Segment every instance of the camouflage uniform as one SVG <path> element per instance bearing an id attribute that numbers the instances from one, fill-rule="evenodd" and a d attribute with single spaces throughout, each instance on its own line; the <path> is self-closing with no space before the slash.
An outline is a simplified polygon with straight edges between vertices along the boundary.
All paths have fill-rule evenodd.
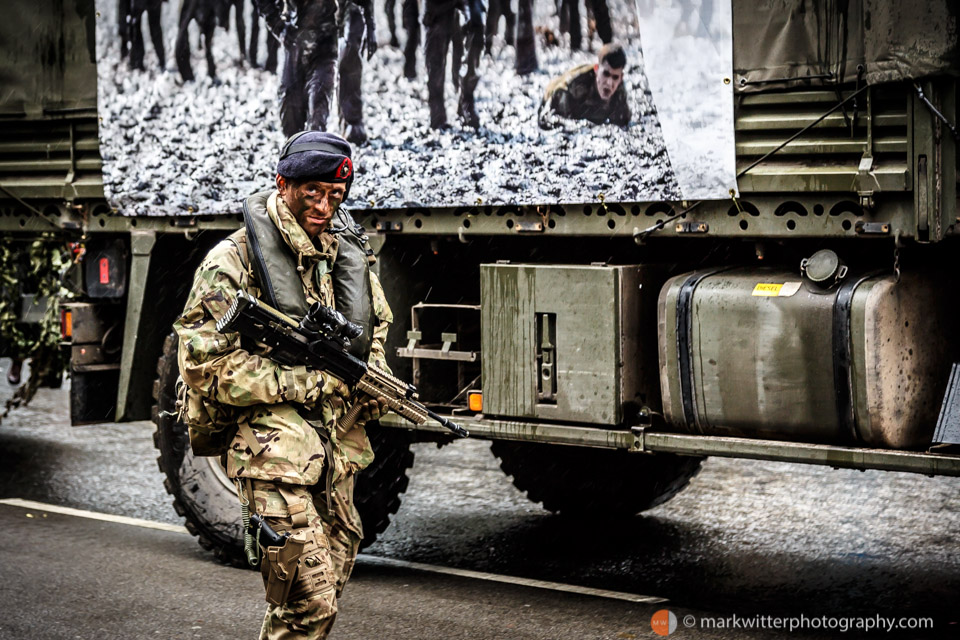
<path id="1" fill-rule="evenodd" d="M 611 123 L 620 126 L 629 124 L 631 113 L 628 103 L 625 86 L 622 82 L 608 101 L 604 101 L 599 95 L 596 85 L 596 71 L 593 64 L 585 64 L 574 68 L 554 79 L 548 84 L 540 109 L 539 123 L 542 128 L 548 128 L 554 125 L 554 116 L 576 120 L 585 119 L 597 124 Z"/>
<path id="2" fill-rule="evenodd" d="M 321 560 L 329 587 L 296 599 L 296 583 L 286 604 L 268 606 L 260 638 L 326 638 L 337 612 L 336 599 L 350 574 L 362 535 L 362 526 L 353 501 L 354 474 L 372 463 L 373 451 L 362 424 L 338 439 L 334 425 L 345 412 L 347 388 L 332 376 L 300 366 L 289 368 L 244 350 L 238 334 L 220 334 L 214 326 L 230 305 L 238 288 L 258 294 L 249 266 L 237 245 L 227 239 L 214 247 L 198 269 L 184 314 L 174 325 L 180 339 L 179 364 L 184 381 L 206 399 L 234 409 L 240 429 L 226 457 L 228 477 L 239 478 L 256 509 L 276 530 L 307 529 L 316 536 L 315 556 Z M 334 306 L 331 271 L 338 249 L 338 237 L 323 231 L 313 243 L 276 192 L 268 201 L 268 214 L 297 258 L 307 302 Z M 385 368 L 384 343 L 392 316 L 377 277 L 370 273 L 374 310 L 380 322 L 374 331 L 369 363 Z M 313 492 L 324 473 L 329 463 L 331 495 L 315 504 Z M 325 454 L 324 440 L 328 441 L 332 459 Z M 307 422 L 302 412 L 318 419 Z"/>

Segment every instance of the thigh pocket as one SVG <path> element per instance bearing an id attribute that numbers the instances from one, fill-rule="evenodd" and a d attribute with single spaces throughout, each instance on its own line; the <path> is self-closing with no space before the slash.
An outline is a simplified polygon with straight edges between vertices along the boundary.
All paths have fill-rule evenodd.
<path id="1" fill-rule="evenodd" d="M 298 600 L 308 598 L 315 594 L 326 592 L 334 589 L 336 585 L 335 571 L 329 545 L 321 532 L 309 531 L 309 541 L 304 546 L 297 563 L 297 574 L 289 595 L 288 600 Z"/>
<path id="2" fill-rule="evenodd" d="M 332 591 L 335 587 L 335 577 L 329 547 L 324 536 L 309 528 L 304 528 L 293 533 L 282 547 L 266 547 L 261 571 L 264 579 L 267 603 L 282 605 L 288 602 L 310 598 L 312 595 Z"/>

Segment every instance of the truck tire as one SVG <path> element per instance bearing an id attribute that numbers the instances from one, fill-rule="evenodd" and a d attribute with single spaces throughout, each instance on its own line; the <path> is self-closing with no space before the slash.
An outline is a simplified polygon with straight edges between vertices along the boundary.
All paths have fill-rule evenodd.
<path id="1" fill-rule="evenodd" d="M 176 335 L 166 337 L 157 367 L 157 376 L 153 390 L 154 398 L 153 417 L 156 427 L 154 442 L 159 452 L 158 465 L 165 475 L 164 486 L 173 499 L 174 510 L 184 519 L 187 530 L 198 538 L 200 545 L 213 553 L 218 560 L 234 566 L 245 566 L 239 504 L 234 487 L 217 458 L 193 456 L 186 427 L 175 418 L 175 384 L 178 376 Z M 362 546 L 370 545 L 389 525 L 390 517 L 399 508 L 401 495 L 408 486 L 407 472 L 414 462 L 409 431 L 373 427 L 369 432 L 376 457 L 373 463 L 359 475 L 355 492 L 355 500 L 364 526 L 365 536 Z"/>
<path id="2" fill-rule="evenodd" d="M 500 460 L 501 469 L 512 477 L 513 484 L 533 502 L 542 503 L 544 508 L 554 513 L 597 518 L 623 518 L 632 516 L 666 502 L 682 490 L 699 470 L 702 458 L 664 454 L 647 455 L 618 450 L 608 450 L 524 442 L 494 441 L 490 449 Z"/>
<path id="3" fill-rule="evenodd" d="M 354 495 L 355 504 L 361 517 L 364 533 L 360 548 L 363 549 L 375 542 L 378 536 L 386 530 L 390 522 L 390 517 L 397 512 L 401 503 L 401 495 L 406 491 L 409 482 L 408 471 L 414 463 L 414 453 L 411 449 L 412 433 L 405 429 L 375 426 L 371 425 L 367 432 L 375 454 L 374 462 L 358 474 Z"/>
<path id="4" fill-rule="evenodd" d="M 239 502 L 234 488 L 217 458 L 194 456 L 190 448 L 186 426 L 175 418 L 176 407 L 175 384 L 179 374 L 177 360 L 177 337 L 172 334 L 165 339 L 162 353 L 157 365 L 157 377 L 152 391 L 156 402 L 153 408 L 153 420 L 156 425 L 154 443 L 159 452 L 158 465 L 165 475 L 164 486 L 173 499 L 173 505 L 177 514 L 184 518 L 187 530 L 196 537 L 203 548 L 212 552 L 219 561 L 236 566 L 246 566 L 246 560 L 243 551 L 243 541 Z"/>

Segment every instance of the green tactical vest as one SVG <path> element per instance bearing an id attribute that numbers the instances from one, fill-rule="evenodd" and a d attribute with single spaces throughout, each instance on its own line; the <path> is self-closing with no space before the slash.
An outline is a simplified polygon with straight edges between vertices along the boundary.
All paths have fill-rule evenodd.
<path id="1" fill-rule="evenodd" d="M 276 225 L 270 218 L 267 209 L 267 202 L 273 190 L 256 193 L 245 200 L 243 210 L 250 261 L 264 302 L 299 321 L 309 309 L 297 269 L 296 259 Z M 363 329 L 361 336 L 352 341 L 350 353 L 363 361 L 368 360 L 372 343 L 372 332 L 375 321 L 369 267 L 373 254 L 363 229 L 344 208 L 339 208 L 333 218 L 328 232 L 339 237 L 339 247 L 332 271 L 335 308 L 349 320 L 360 325 Z"/>

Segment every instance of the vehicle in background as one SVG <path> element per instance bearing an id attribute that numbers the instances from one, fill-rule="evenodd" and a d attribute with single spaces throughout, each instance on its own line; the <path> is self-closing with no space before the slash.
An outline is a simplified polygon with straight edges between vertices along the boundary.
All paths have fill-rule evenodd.
<path id="1" fill-rule="evenodd" d="M 950 14 L 949 3 L 853 2 L 842 16 L 832 4 L 818 18 L 844 27 L 824 34 L 792 24 L 794 39 L 776 48 L 776 30 L 748 18 L 750 2 L 733 1 L 735 130 L 739 195 L 702 202 L 616 202 L 359 210 L 352 213 L 367 228 L 394 316 L 387 354 L 395 374 L 416 384 L 423 402 L 486 440 L 517 487 L 552 511 L 594 517 L 630 516 L 664 502 L 683 489 L 709 455 L 960 476 L 954 366 L 958 344 L 953 305 L 957 291 L 957 43 L 936 59 L 891 56 L 900 45 L 935 40 L 924 26 Z M 151 419 L 167 489 L 191 531 L 224 561 L 243 561 L 236 496 L 217 459 L 192 456 L 184 427 L 175 420 L 176 343 L 170 328 L 183 307 L 195 267 L 212 246 L 242 223 L 241 214 L 130 217 L 112 209 L 103 194 L 90 0 L 61 6 L 41 0 L 29 11 L 11 12 L 0 31 L 32 28 L 32 41 L 4 37 L 3 69 L 13 68 L 0 103 L 0 227 L 6 241 L 46 236 L 82 244 L 82 295 L 61 305 L 64 347 L 70 351 L 71 418 L 74 425 Z M 377 460 L 358 482 L 358 503 L 370 543 L 387 525 L 406 487 L 414 442 L 451 440 L 439 424 L 412 425 L 388 415 L 372 433 Z"/>

